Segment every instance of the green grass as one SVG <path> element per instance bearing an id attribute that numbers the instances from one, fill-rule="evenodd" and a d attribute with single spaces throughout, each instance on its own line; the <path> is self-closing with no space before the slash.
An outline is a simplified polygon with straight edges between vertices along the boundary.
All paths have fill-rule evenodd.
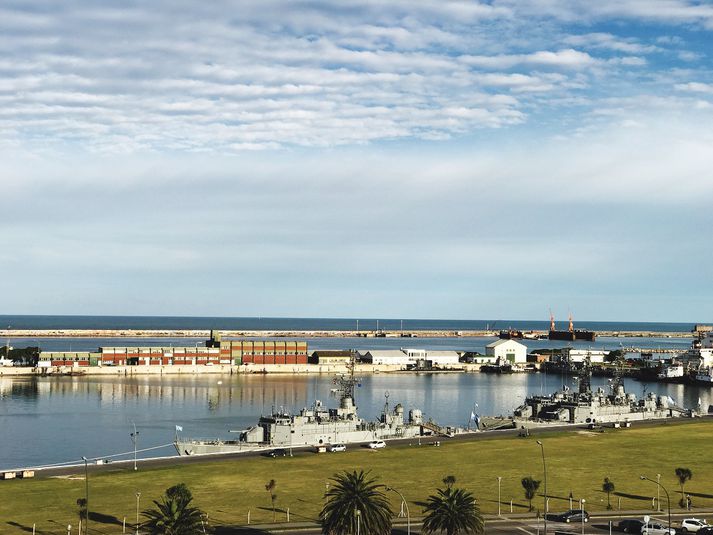
<path id="1" fill-rule="evenodd" d="M 164 468 L 132 470 L 123 468 L 90 475 L 90 511 L 105 515 L 105 523 L 93 523 L 98 533 L 121 533 L 120 524 L 125 516 L 130 526 L 135 520 L 136 492 L 141 491 L 141 509 L 148 507 L 169 486 L 183 481 L 193 490 L 196 504 L 207 512 L 212 524 L 245 524 L 250 509 L 252 523 L 272 521 L 269 495 L 264 486 L 271 479 L 277 480 L 277 506 L 280 511 L 290 508 L 291 520 L 314 519 L 322 506 L 326 482 L 339 470 L 368 469 L 383 482 L 401 491 L 409 501 L 412 515 L 419 515 L 421 508 L 417 502 L 423 501 L 437 486 L 445 475 L 455 474 L 458 484 L 475 493 L 484 512 L 497 513 L 497 477 L 502 476 L 502 510 L 509 513 L 509 501 L 513 500 L 514 512 L 527 512 L 527 505 L 520 482 L 527 474 L 542 480 L 542 462 L 536 438 L 544 443 L 548 466 L 548 490 L 551 511 L 567 509 L 570 490 L 576 499 L 585 497 L 588 511 L 606 509 L 606 495 L 601 490 L 603 479 L 608 476 L 617 487 L 611 501 L 615 508 L 620 495 L 622 509 L 643 509 L 651 507 L 651 498 L 656 495 L 656 485 L 639 479 L 642 473 L 655 480 L 657 472 L 671 494 L 673 507 L 681 496 L 674 472 L 676 467 L 685 466 L 693 470 L 693 479 L 685 486 L 696 506 L 713 507 L 713 459 L 709 453 L 713 437 L 713 422 L 699 421 L 694 423 L 670 423 L 660 426 L 613 430 L 602 433 L 583 432 L 553 433 L 526 438 L 491 439 L 476 441 L 441 441 L 441 447 L 409 445 L 392 446 L 378 452 L 354 447 L 345 454 L 301 454 L 293 458 L 251 458 L 180 465 Z M 78 469 L 76 479 L 59 479 L 0 481 L 0 533 L 27 533 L 36 522 L 38 533 L 64 534 L 68 523 L 77 524 L 76 500 L 84 495 L 83 469 Z M 542 497 L 537 497 L 532 504 L 542 508 Z M 285 513 L 278 511 L 277 521 L 285 521 Z"/>

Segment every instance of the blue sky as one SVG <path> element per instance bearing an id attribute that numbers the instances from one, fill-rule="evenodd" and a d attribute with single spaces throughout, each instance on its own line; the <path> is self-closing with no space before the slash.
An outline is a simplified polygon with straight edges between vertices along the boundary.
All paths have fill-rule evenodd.
<path id="1" fill-rule="evenodd" d="M 550 308 L 558 315 L 597 320 L 710 321 L 711 315 L 713 120 L 713 4 L 682 0 L 411 1 L 124 2 L 121 7 L 82 1 L 0 1 L 0 253 L 3 314 L 118 314 L 546 319 Z"/>

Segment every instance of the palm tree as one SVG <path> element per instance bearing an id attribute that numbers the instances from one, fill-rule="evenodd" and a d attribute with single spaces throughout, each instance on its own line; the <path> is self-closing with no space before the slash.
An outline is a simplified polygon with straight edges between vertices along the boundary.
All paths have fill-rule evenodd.
<path id="1" fill-rule="evenodd" d="M 272 478 L 265 486 L 265 488 L 270 494 L 271 503 L 273 515 L 273 521 L 275 521 L 276 517 L 275 505 L 277 497 L 276 493 L 275 495 L 276 481 Z"/>
<path id="2" fill-rule="evenodd" d="M 375 478 L 369 478 L 369 472 L 359 471 L 345 472 L 336 475 L 331 479 L 333 483 L 326 494 L 327 501 L 319 516 L 319 521 L 324 535 L 353 535 L 358 531 L 363 534 L 376 535 L 390 535 L 393 514 L 383 485 L 377 483 Z"/>
<path id="3" fill-rule="evenodd" d="M 445 531 L 447 535 L 470 534 L 484 534 L 484 520 L 479 508 L 472 494 L 464 489 L 454 488 L 448 486 L 444 489 L 437 489 L 437 494 L 429 496 L 424 512 L 423 530 L 426 535 Z"/>
<path id="4" fill-rule="evenodd" d="M 455 476 L 451 475 L 447 475 L 449 476 L 444 477 L 442 481 L 442 482 L 448 489 L 452 488 L 456 481 L 456 480 Z"/>
<path id="5" fill-rule="evenodd" d="M 184 495 L 178 495 L 171 491 L 177 487 L 169 488 L 159 501 L 154 500 L 155 508 L 142 512 L 147 519 L 143 527 L 151 535 L 201 535 L 207 530 L 203 522 L 203 512 L 198 508 L 191 506 L 192 498 L 188 489 L 183 485 L 184 490 L 188 492 L 188 497 Z"/>
<path id="6" fill-rule="evenodd" d="M 684 467 L 680 467 L 675 469 L 675 473 L 678 479 L 679 483 L 681 487 L 681 498 L 679 502 L 680 507 L 685 507 L 686 505 L 685 495 L 684 488 L 686 482 L 692 479 L 692 471 L 689 469 Z"/>
<path id="7" fill-rule="evenodd" d="M 613 482 L 606 476 L 602 485 L 602 489 L 607 495 L 607 509 L 610 510 L 612 509 L 610 502 L 610 494 L 615 491 L 615 486 Z"/>
<path id="8" fill-rule="evenodd" d="M 86 522 L 87 514 L 87 500 L 84 498 L 78 498 L 76 501 L 78 508 L 79 519 L 80 525 L 84 522 Z"/>
<path id="9" fill-rule="evenodd" d="M 532 511 L 532 500 L 536 495 L 538 489 L 540 485 L 540 481 L 536 480 L 531 476 L 527 476 L 520 481 L 524 489 L 525 496 L 529 503 L 529 511 Z"/>

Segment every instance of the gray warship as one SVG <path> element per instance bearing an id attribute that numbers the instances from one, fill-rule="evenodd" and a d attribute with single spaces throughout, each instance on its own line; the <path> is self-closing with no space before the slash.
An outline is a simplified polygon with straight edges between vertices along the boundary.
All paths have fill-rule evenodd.
<path id="1" fill-rule="evenodd" d="M 669 398 L 650 392 L 638 401 L 634 394 L 626 393 L 621 375 L 621 367 L 617 366 L 616 372 L 611 380 L 610 393 L 601 387 L 592 392 L 591 383 L 592 370 L 588 358 L 578 373 L 579 389 L 573 392 L 566 386 L 561 390 L 547 396 L 537 395 L 527 397 L 524 404 L 514 410 L 514 424 L 551 423 L 589 424 L 622 423 L 642 420 L 671 418 L 688 415 L 689 411 L 678 406 Z"/>
<path id="2" fill-rule="evenodd" d="M 176 434 L 174 445 L 179 455 L 223 454 L 309 446 L 316 447 L 339 443 L 343 444 L 402 438 L 411 438 L 440 432 L 440 428 L 431 422 L 424 422 L 421 410 L 411 409 L 405 421 L 403 405 L 397 404 L 392 411 L 389 407 L 387 392 L 384 409 L 378 421 L 367 421 L 358 416 L 354 393 L 355 385 L 359 382 L 354 376 L 354 360 L 348 364 L 348 374 L 337 378 L 333 392 L 339 393 L 339 407 L 327 408 L 317 399 L 310 408 L 304 408 L 297 414 L 290 414 L 282 410 L 274 411 L 269 415 L 261 417 L 256 425 L 240 432 L 236 440 L 182 438 Z"/>

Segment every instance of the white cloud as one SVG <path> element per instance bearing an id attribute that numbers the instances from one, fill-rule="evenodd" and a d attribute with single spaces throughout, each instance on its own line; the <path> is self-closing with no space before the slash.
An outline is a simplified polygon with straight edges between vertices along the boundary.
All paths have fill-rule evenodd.
<path id="1" fill-rule="evenodd" d="M 697 82 L 689 82 L 687 83 L 677 84 L 674 86 L 676 90 L 687 92 L 704 93 L 713 93 L 713 84 Z"/>

